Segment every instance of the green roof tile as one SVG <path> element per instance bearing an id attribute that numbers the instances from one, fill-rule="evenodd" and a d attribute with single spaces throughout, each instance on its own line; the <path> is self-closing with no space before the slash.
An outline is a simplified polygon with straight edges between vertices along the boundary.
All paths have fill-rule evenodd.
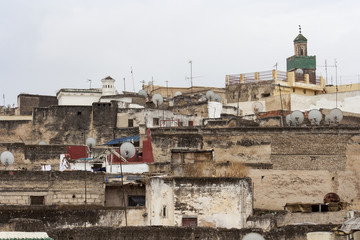
<path id="1" fill-rule="evenodd" d="M 307 42 L 307 39 L 300 33 L 294 40 L 294 42 Z"/>

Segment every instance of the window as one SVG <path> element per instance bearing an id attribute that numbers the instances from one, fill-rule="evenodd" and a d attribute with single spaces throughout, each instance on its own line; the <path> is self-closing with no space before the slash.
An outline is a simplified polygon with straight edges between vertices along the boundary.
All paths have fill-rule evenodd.
<path id="1" fill-rule="evenodd" d="M 270 95 L 270 93 L 263 93 L 262 96 L 263 98 L 271 96 Z"/>
<path id="2" fill-rule="evenodd" d="M 134 125 L 134 124 L 133 121 L 134 123 L 133 119 L 128 119 L 128 127 L 133 127 Z"/>
<path id="3" fill-rule="evenodd" d="M 145 206 L 145 196 L 128 196 L 128 206 Z"/>
<path id="4" fill-rule="evenodd" d="M 162 215 L 165 219 L 166 215 L 166 206 L 163 206 L 162 213 Z"/>
<path id="5" fill-rule="evenodd" d="M 314 95 L 317 95 L 317 91 L 314 91 Z"/>
<path id="6" fill-rule="evenodd" d="M 197 218 L 195 217 L 183 217 L 182 220 L 182 226 L 191 227 L 197 227 Z"/>
<path id="7" fill-rule="evenodd" d="M 44 196 L 30 196 L 30 205 L 44 205 Z"/>
<path id="8" fill-rule="evenodd" d="M 304 88 L 303 93 L 306 94 L 306 89 L 305 90 Z"/>
<path id="9" fill-rule="evenodd" d="M 295 88 L 293 88 L 293 92 L 295 93 Z"/>
<path id="10" fill-rule="evenodd" d="M 188 126 L 193 126 L 193 121 L 189 121 L 188 124 Z"/>
<path id="11" fill-rule="evenodd" d="M 79 110 L 77 113 L 78 116 L 81 116 L 82 114 L 81 110 L 80 112 Z"/>
<path id="12" fill-rule="evenodd" d="M 159 126 L 159 118 L 153 118 L 153 126 Z"/>

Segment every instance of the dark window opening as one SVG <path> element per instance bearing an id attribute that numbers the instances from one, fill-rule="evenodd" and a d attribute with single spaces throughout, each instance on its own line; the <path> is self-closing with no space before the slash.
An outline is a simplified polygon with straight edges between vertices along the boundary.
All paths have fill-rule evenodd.
<path id="1" fill-rule="evenodd" d="M 183 122 L 181 120 L 179 123 L 179 126 L 183 126 Z"/>
<path id="2" fill-rule="evenodd" d="M 257 97 L 255 93 L 253 96 L 253 98 L 256 98 Z"/>
<path id="3" fill-rule="evenodd" d="M 185 217 L 183 218 L 182 219 L 182 226 L 189 227 L 197 227 L 197 218 L 195 217 Z"/>
<path id="4" fill-rule="evenodd" d="M 270 93 L 265 93 L 261 94 L 262 98 L 269 97 L 270 95 Z"/>
<path id="5" fill-rule="evenodd" d="M 44 196 L 30 196 L 30 205 L 44 205 Z"/>
<path id="6" fill-rule="evenodd" d="M 128 196 L 128 206 L 145 206 L 145 196 Z"/>
<path id="7" fill-rule="evenodd" d="M 306 89 L 305 90 L 304 88 L 303 93 L 306 94 Z"/>
<path id="8" fill-rule="evenodd" d="M 293 88 L 293 92 L 295 93 L 295 88 Z"/>
<path id="9" fill-rule="evenodd" d="M 133 127 L 134 125 L 134 120 L 132 119 L 128 119 L 128 127 Z"/>
<path id="10" fill-rule="evenodd" d="M 188 124 L 188 126 L 193 126 L 193 121 L 189 121 Z"/>
<path id="11" fill-rule="evenodd" d="M 94 165 L 93 163 L 92 169 L 101 169 L 102 168 L 102 164 L 100 163 L 95 163 Z"/>
<path id="12" fill-rule="evenodd" d="M 159 118 L 153 118 L 153 126 L 159 126 Z"/>
<path id="13" fill-rule="evenodd" d="M 166 215 L 166 206 L 163 206 L 163 216 L 165 219 Z"/>
<path id="14" fill-rule="evenodd" d="M 82 114 L 82 112 L 78 111 L 77 114 L 79 116 L 83 115 Z"/>
<path id="15" fill-rule="evenodd" d="M 317 95 L 317 91 L 314 91 L 314 95 Z"/>
<path id="16" fill-rule="evenodd" d="M 328 210 L 328 205 L 322 204 L 315 204 L 311 206 L 312 208 L 312 212 L 327 212 Z"/>

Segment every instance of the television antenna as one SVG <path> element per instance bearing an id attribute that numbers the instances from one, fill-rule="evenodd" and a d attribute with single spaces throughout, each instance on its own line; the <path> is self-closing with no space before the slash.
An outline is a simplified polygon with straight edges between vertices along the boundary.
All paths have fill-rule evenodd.
<path id="1" fill-rule="evenodd" d="M 255 114 L 256 114 L 263 111 L 264 108 L 262 103 L 260 102 L 254 102 L 252 105 L 252 109 Z"/>
<path id="2" fill-rule="evenodd" d="M 89 83 L 90 84 L 89 89 L 91 89 L 91 85 L 92 81 L 91 79 L 87 79 L 87 80 Z"/>
<path id="3" fill-rule="evenodd" d="M 174 97 L 178 96 L 181 96 L 182 94 L 182 92 L 180 91 L 176 91 L 174 95 L 176 96 Z"/>
<path id="4" fill-rule="evenodd" d="M 293 122 L 291 118 L 291 114 L 288 114 L 285 119 L 286 122 L 288 126 L 292 126 L 293 124 Z"/>
<path id="5" fill-rule="evenodd" d="M 324 118 L 325 123 L 329 124 L 330 126 L 331 122 L 331 118 L 329 114 L 327 115 L 325 115 L 325 120 Z"/>
<path id="6" fill-rule="evenodd" d="M 339 108 L 335 108 L 331 110 L 329 114 L 329 115 L 331 122 L 336 123 L 336 124 L 340 122 L 343 118 L 343 114 L 341 110 Z"/>
<path id="7" fill-rule="evenodd" d="M 139 89 L 138 95 L 145 97 L 147 97 L 147 92 L 145 90 L 141 89 L 140 91 Z"/>
<path id="8" fill-rule="evenodd" d="M 248 233 L 250 234 L 246 234 L 242 240 L 264 240 L 266 239 L 259 234 L 257 233 Z"/>
<path id="9" fill-rule="evenodd" d="M 210 90 L 206 92 L 206 98 L 210 101 L 214 100 L 214 97 L 215 93 L 211 90 Z"/>
<path id="10" fill-rule="evenodd" d="M 222 99 L 221 96 L 218 94 L 214 94 L 213 99 L 215 102 L 220 102 L 220 104 Z"/>
<path id="11" fill-rule="evenodd" d="M 154 94 L 152 98 L 152 102 L 154 103 L 156 107 L 160 106 L 163 102 L 163 98 L 161 94 Z"/>
<path id="12" fill-rule="evenodd" d="M 135 92 L 135 87 L 134 78 L 132 66 L 130 66 L 131 72 L 132 81 L 133 85 L 133 92 Z"/>
<path id="13" fill-rule="evenodd" d="M 322 119 L 322 114 L 319 110 L 315 109 L 314 109 L 310 111 L 308 115 L 308 118 L 311 123 L 311 125 L 320 125 L 320 123 Z"/>
<path id="14" fill-rule="evenodd" d="M 126 158 L 127 159 L 131 158 L 135 155 L 136 151 L 136 150 L 133 144 L 129 142 L 127 142 L 123 143 L 120 147 L 120 154 Z"/>
<path id="15" fill-rule="evenodd" d="M 303 123 L 304 117 L 304 116 L 302 112 L 298 110 L 294 111 L 291 115 L 291 119 L 293 123 L 297 126 L 301 125 L 302 121 Z"/>
<path id="16" fill-rule="evenodd" d="M 2 153 L 0 157 L 2 164 L 6 167 L 7 167 L 13 164 L 14 162 L 14 155 L 9 151 L 6 151 L 2 152 Z"/>

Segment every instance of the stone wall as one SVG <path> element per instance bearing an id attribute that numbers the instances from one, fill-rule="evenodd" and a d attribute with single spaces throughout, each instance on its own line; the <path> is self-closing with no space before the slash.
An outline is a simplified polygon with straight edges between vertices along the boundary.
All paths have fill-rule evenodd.
<path id="1" fill-rule="evenodd" d="M 197 226 L 204 227 L 242 228 L 244 228 L 247 217 L 252 213 L 252 186 L 250 178 L 181 178 L 151 178 L 147 190 L 147 206 L 150 225 L 159 225 L 182 226 L 185 218 L 196 218 Z"/>
<path id="2" fill-rule="evenodd" d="M 140 239 L 149 240 L 176 240 L 180 239 L 199 240 L 216 240 L 220 239 L 233 240 L 238 240 L 243 238 L 247 234 L 254 232 L 261 234 L 266 240 L 306 240 L 306 233 L 314 231 L 329 231 L 337 225 L 297 225 L 295 226 L 289 226 L 278 228 L 269 232 L 263 232 L 258 229 L 231 229 L 199 227 L 195 228 L 187 227 L 174 227 L 160 226 L 138 227 L 123 227 L 119 228 L 103 227 L 95 227 L 84 230 L 83 228 L 61 229 L 50 231 L 48 231 L 49 236 L 57 240 L 65 240 L 72 239 L 76 240 L 85 239 L 92 240 L 103 239 L 112 240 L 119 239 L 136 240 Z"/>
<path id="3" fill-rule="evenodd" d="M 263 82 L 253 83 L 248 83 L 232 85 L 228 85 L 225 90 L 226 97 L 227 101 L 227 103 L 244 102 L 249 101 L 256 101 L 267 96 L 272 96 L 274 91 L 275 85 L 273 85 L 273 81 L 261 81 Z"/>
<path id="4" fill-rule="evenodd" d="M 169 162 L 170 148 L 183 147 L 206 149 L 214 149 L 216 163 L 237 162 L 247 165 L 249 169 L 248 176 L 254 180 L 254 208 L 282 210 L 286 203 L 300 202 L 307 203 L 322 203 L 325 195 L 330 192 L 335 192 L 340 196 L 341 200 L 350 203 L 349 208 L 360 209 L 360 191 L 356 186 L 360 185 L 360 167 L 359 163 L 360 141 L 360 131 L 358 127 L 340 127 L 334 127 L 269 128 L 222 128 L 208 129 L 204 128 L 182 129 L 152 129 L 152 139 L 154 151 L 154 158 L 156 162 Z"/>
<path id="5" fill-rule="evenodd" d="M 58 105 L 58 101 L 56 96 L 33 95 L 31 94 L 20 94 L 17 99 L 18 103 L 18 111 L 19 115 L 31 115 L 34 107 L 35 108 L 42 107 L 46 107 L 54 105 Z"/>
<path id="6" fill-rule="evenodd" d="M 104 174 L 100 172 L 96 173 L 87 172 L 85 178 L 85 172 L 72 171 L 66 172 L 40 171 L 0 171 L 0 192 L 1 190 L 0 203 L 2 205 L 84 205 L 85 198 L 85 179 L 86 181 L 86 196 L 88 205 L 97 205 L 104 206 L 105 194 Z M 43 197 L 42 204 L 38 202 Z"/>

